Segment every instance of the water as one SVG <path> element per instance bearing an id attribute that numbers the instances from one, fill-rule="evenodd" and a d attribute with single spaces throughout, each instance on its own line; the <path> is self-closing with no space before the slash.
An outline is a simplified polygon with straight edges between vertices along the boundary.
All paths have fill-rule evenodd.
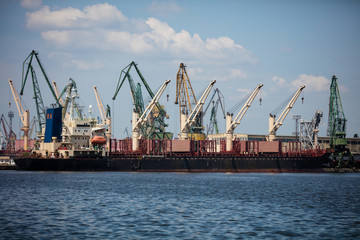
<path id="1" fill-rule="evenodd" d="M 0 239 L 219 239 L 360 239 L 360 174 L 231 174 L 213 173 L 191 174 L 168 173 L 70 172 L 40 172 L 0 171 Z"/>

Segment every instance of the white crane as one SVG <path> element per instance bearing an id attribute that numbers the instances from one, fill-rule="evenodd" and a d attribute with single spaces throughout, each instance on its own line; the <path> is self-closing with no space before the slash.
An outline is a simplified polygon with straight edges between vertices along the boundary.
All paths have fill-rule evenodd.
<path id="1" fill-rule="evenodd" d="M 304 86 L 300 86 L 291 99 L 284 110 L 281 114 L 277 121 L 275 123 L 275 119 L 276 115 L 270 113 L 269 116 L 269 135 L 267 139 L 269 141 L 274 141 L 276 137 L 276 132 L 283 123 L 283 122 L 295 103 L 303 89 L 306 87 Z"/>
<path id="2" fill-rule="evenodd" d="M 233 119 L 231 114 L 228 113 L 226 117 L 226 151 L 231 151 L 233 147 L 233 134 L 235 129 L 240 123 L 247 110 L 248 110 L 256 96 L 260 90 L 263 85 L 264 84 L 259 84 L 254 90 L 242 108 L 234 119 Z"/>
<path id="3" fill-rule="evenodd" d="M 139 150 L 139 140 L 142 136 L 141 135 L 140 130 L 143 124 L 144 124 L 148 121 L 148 117 L 151 112 L 156 105 L 159 99 L 170 82 L 170 80 L 166 80 L 162 85 L 151 101 L 147 106 L 140 117 L 139 118 L 139 113 L 135 111 L 133 111 L 132 128 L 132 145 L 133 151 Z"/>
<path id="4" fill-rule="evenodd" d="M 30 115 L 29 110 L 24 110 L 23 106 L 22 105 L 18 94 L 15 88 L 11 79 L 8 79 L 9 83 L 18 111 L 23 127 L 21 129 L 24 133 L 24 150 L 27 150 L 28 148 L 29 126 L 30 124 Z"/>
<path id="5" fill-rule="evenodd" d="M 110 114 L 106 114 L 104 107 L 99 94 L 96 86 L 93 87 L 97 102 L 99 109 L 100 114 L 102 121 L 102 125 L 107 127 L 106 132 L 106 141 L 107 149 L 110 149 L 111 128 L 111 119 Z"/>
<path id="6" fill-rule="evenodd" d="M 192 111 L 188 116 L 183 113 L 182 112 L 180 117 L 181 121 L 181 127 L 180 125 L 181 130 L 180 133 L 179 138 L 183 140 L 188 139 L 190 131 L 191 126 L 196 122 L 196 118 L 202 109 L 203 106 L 213 86 L 216 82 L 216 80 L 213 80 L 208 86 Z"/>

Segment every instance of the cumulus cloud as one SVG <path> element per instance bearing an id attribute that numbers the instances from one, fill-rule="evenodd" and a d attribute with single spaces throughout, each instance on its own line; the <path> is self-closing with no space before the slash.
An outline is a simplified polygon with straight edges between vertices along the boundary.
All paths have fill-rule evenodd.
<path id="1" fill-rule="evenodd" d="M 291 85 L 293 88 L 297 88 L 301 86 L 301 85 L 305 85 L 308 92 L 309 91 L 318 91 L 316 92 L 324 91 L 328 91 L 330 86 L 330 80 L 323 76 L 316 76 L 304 74 L 301 74 L 297 79 L 291 82 Z"/>
<path id="2" fill-rule="evenodd" d="M 52 11 L 50 9 L 48 6 L 43 6 L 39 11 L 31 12 L 26 14 L 27 20 L 26 26 L 31 29 L 41 29 L 54 28 L 58 29 L 75 28 L 84 28 L 106 26 L 110 24 L 125 22 L 127 21 L 127 17 L 126 17 L 114 6 L 104 3 L 85 7 L 83 11 L 79 9 L 71 7 Z"/>
<path id="3" fill-rule="evenodd" d="M 273 76 L 272 79 L 273 82 L 275 82 L 275 84 L 281 87 L 286 86 L 288 85 L 284 78 L 282 78 L 278 76 Z"/>
<path id="4" fill-rule="evenodd" d="M 178 32 L 166 23 L 152 17 L 145 20 L 138 19 L 129 21 L 116 7 L 106 3 L 87 6 L 82 10 L 75 8 L 67 8 L 52 10 L 47 6 L 42 7 L 40 10 L 27 13 L 27 19 L 26 26 L 30 29 L 41 30 L 41 36 L 47 42 L 58 48 L 85 48 L 113 50 L 137 54 L 153 54 L 179 58 L 186 60 L 190 59 L 203 60 L 216 60 L 220 61 L 224 59 L 237 62 L 241 61 L 246 62 L 255 62 L 249 51 L 229 37 L 223 36 L 202 39 L 198 33 L 191 33 L 183 29 Z M 233 77 L 238 77 L 245 78 L 247 75 L 236 70 L 231 73 Z M 134 29 L 131 25 L 135 25 Z"/>
<path id="5" fill-rule="evenodd" d="M 42 0 L 21 0 L 20 4 L 22 8 L 36 9 L 40 7 L 42 3 Z"/>

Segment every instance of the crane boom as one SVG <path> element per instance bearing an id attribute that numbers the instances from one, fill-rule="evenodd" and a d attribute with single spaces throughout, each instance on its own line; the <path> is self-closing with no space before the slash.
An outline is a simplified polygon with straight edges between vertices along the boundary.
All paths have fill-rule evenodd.
<path id="1" fill-rule="evenodd" d="M 166 80 L 162 85 L 156 94 L 153 98 L 151 102 L 149 103 L 144 111 L 136 123 L 133 127 L 133 129 L 134 131 L 134 128 L 138 128 L 140 125 L 146 121 L 147 121 L 148 117 L 152 110 L 154 108 L 158 101 L 161 96 L 166 88 L 168 84 L 169 82 L 170 84 L 170 80 Z"/>
<path id="2" fill-rule="evenodd" d="M 228 113 L 226 117 L 226 151 L 232 151 L 233 149 L 233 134 L 235 129 L 240 123 L 245 114 L 250 107 L 253 101 L 257 95 L 263 85 L 264 84 L 259 84 L 250 95 L 240 111 L 239 112 L 233 120 L 232 115 L 233 114 Z"/>
<path id="3" fill-rule="evenodd" d="M 133 144 L 133 149 L 134 151 L 138 150 L 139 146 L 139 138 L 141 137 L 140 130 L 141 126 L 148 120 L 149 115 L 153 109 L 157 104 L 159 99 L 170 82 L 170 80 L 166 80 L 152 99 L 150 103 L 149 103 L 144 111 L 140 117 L 138 117 L 139 115 L 140 114 L 135 111 L 133 113 L 133 140 L 132 138 Z"/>
<path id="4" fill-rule="evenodd" d="M 299 96 L 302 91 L 305 87 L 304 85 L 302 86 L 300 86 L 291 99 L 284 110 L 281 114 L 277 121 L 275 123 L 275 115 L 269 114 L 269 133 L 268 140 L 270 141 L 274 141 L 276 137 L 276 132 L 282 124 L 289 112 L 292 108 Z"/>
<path id="5" fill-rule="evenodd" d="M 28 145 L 29 129 L 30 115 L 29 110 L 24 110 L 23 106 L 22 105 L 18 94 L 15 88 L 11 79 L 8 80 L 13 96 L 14 100 L 16 104 L 21 121 L 23 126 L 22 129 L 24 133 L 24 150 L 26 150 L 28 149 Z"/>
<path id="6" fill-rule="evenodd" d="M 104 107 L 101 100 L 96 86 L 93 87 L 95 95 L 99 109 L 100 114 L 103 124 L 105 123 L 105 119 L 106 115 Z"/>
<path id="7" fill-rule="evenodd" d="M 228 126 L 227 127 L 226 132 L 228 133 L 232 133 L 239 124 L 246 112 L 250 107 L 253 101 L 257 95 L 263 85 L 264 84 L 259 84 L 254 90 L 242 108 L 234 119 L 232 120 L 230 125 Z"/>
<path id="8" fill-rule="evenodd" d="M 64 104 L 63 101 L 62 97 L 61 99 L 60 97 L 60 93 L 56 82 L 54 81 L 52 81 L 53 86 L 56 96 L 62 106 Z"/>
<path id="9" fill-rule="evenodd" d="M 212 134 L 215 127 L 215 133 L 218 134 L 219 132 L 216 116 L 219 104 L 221 107 L 224 119 L 226 118 L 225 110 L 225 106 L 224 97 L 223 95 L 217 87 L 214 91 L 214 93 L 210 99 L 208 104 L 204 111 L 203 115 L 205 115 L 211 103 L 213 103 L 213 106 L 211 110 L 210 121 L 207 131 L 207 135 Z M 214 102 L 213 100 L 216 95 L 218 96 L 217 100 Z"/>
<path id="10" fill-rule="evenodd" d="M 115 92 L 114 97 L 113 95 L 113 100 L 115 100 L 118 93 L 126 79 L 129 81 L 130 91 L 134 106 L 136 112 L 140 115 L 144 112 L 144 105 L 142 93 L 141 88 L 141 84 L 139 83 L 135 84 L 135 83 L 130 74 L 131 67 L 134 67 L 137 73 L 140 78 L 142 83 L 145 87 L 151 98 L 154 98 L 155 95 L 145 80 L 139 69 L 133 60 L 129 65 L 122 69 Z M 145 134 L 149 138 L 161 139 L 172 138 L 172 135 L 164 131 L 167 126 L 165 122 L 166 112 L 162 106 L 157 102 L 156 106 L 158 113 L 151 116 L 151 120 L 147 126 L 143 125 L 142 133 Z"/>
<path id="11" fill-rule="evenodd" d="M 205 90 L 203 94 L 200 98 L 196 105 L 192 111 L 188 116 L 185 122 L 182 126 L 180 134 L 180 139 L 187 139 L 190 127 L 196 122 L 196 119 L 200 112 L 205 102 L 205 101 L 209 94 L 213 86 L 216 82 L 216 80 L 213 80 L 208 86 Z"/>
<path id="12" fill-rule="evenodd" d="M 107 106 L 106 112 L 105 110 L 101 99 L 96 86 L 93 87 L 97 102 L 102 120 L 102 125 L 105 126 L 106 126 L 106 132 L 105 132 L 107 139 L 106 145 L 108 150 L 110 149 L 110 140 L 112 131 L 111 130 L 111 123 L 110 108 L 107 104 Z"/>

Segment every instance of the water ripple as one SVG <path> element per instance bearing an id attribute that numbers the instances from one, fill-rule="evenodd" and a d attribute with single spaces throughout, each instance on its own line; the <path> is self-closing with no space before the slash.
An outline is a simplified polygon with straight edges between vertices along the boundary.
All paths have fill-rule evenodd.
<path id="1" fill-rule="evenodd" d="M 360 237 L 360 187 L 359 183 L 360 175 L 356 174 L 223 174 L 127 173 L 44 172 L 0 171 L 0 239 L 150 239 L 287 239 L 291 238 L 302 239 L 355 239 Z"/>

